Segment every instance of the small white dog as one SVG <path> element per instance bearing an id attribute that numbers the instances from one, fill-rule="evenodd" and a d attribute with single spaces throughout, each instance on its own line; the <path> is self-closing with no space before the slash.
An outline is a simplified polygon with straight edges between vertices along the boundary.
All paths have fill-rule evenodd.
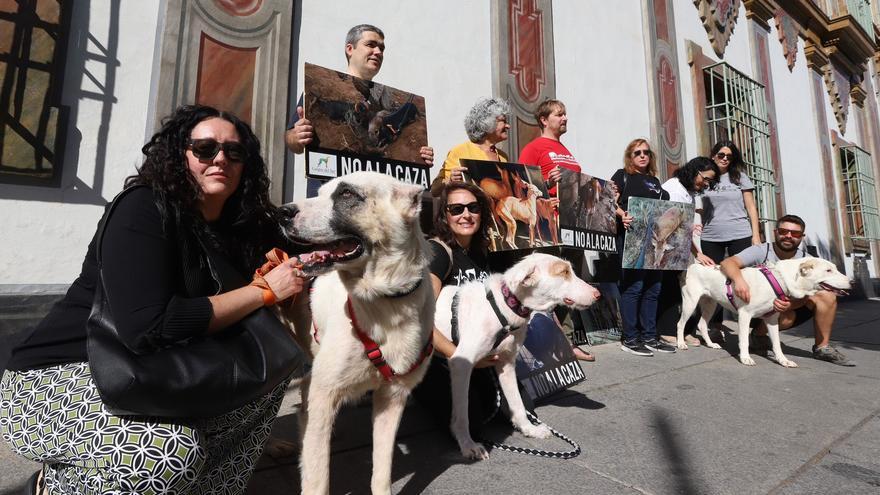
<path id="1" fill-rule="evenodd" d="M 551 433 L 545 425 L 534 425 L 529 421 L 518 389 L 515 371 L 515 358 L 525 339 L 528 321 L 532 311 L 547 311 L 560 304 L 576 309 L 583 309 L 591 305 L 600 295 L 599 291 L 576 276 L 568 262 L 547 254 L 535 253 L 526 257 L 503 274 L 494 274 L 483 282 L 471 282 L 458 286 L 445 286 L 437 299 L 435 325 L 442 334 L 457 344 L 456 351 L 449 360 L 453 397 L 451 429 L 465 458 L 488 459 L 488 454 L 483 446 L 474 442 L 469 433 L 468 404 L 468 390 L 474 363 L 491 354 L 497 354 L 500 358 L 495 366 L 501 387 L 510 408 L 512 425 L 529 437 L 547 438 Z M 457 332 L 453 333 L 453 320 L 457 326 Z"/>
<path id="2" fill-rule="evenodd" d="M 742 274 L 750 289 L 750 300 L 747 304 L 733 293 L 732 287 L 726 283 L 727 279 L 717 266 L 709 267 L 694 263 L 688 268 L 682 291 L 682 312 L 677 329 L 677 345 L 679 349 L 688 349 L 684 339 L 684 330 L 686 322 L 699 304 L 702 313 L 698 328 L 708 347 L 717 348 L 722 347 L 710 340 L 706 321 L 713 315 L 717 303 L 738 314 L 739 361 L 743 364 L 751 366 L 756 362 L 748 354 L 750 319 L 757 317 L 765 320 L 774 355 L 778 363 L 785 367 L 797 367 L 797 364 L 784 356 L 781 349 L 778 326 L 779 313 L 774 310 L 774 301 L 777 297 L 772 281 L 759 268 L 743 268 Z M 798 299 L 812 295 L 821 290 L 828 290 L 839 294 L 850 288 L 850 280 L 838 271 L 834 264 L 824 259 L 808 257 L 780 261 L 767 269 L 778 285 L 778 289 L 788 297 Z"/>
<path id="3" fill-rule="evenodd" d="M 425 375 L 432 350 L 434 300 L 425 257 L 427 246 L 419 227 L 421 188 L 403 183 L 380 173 L 359 172 L 335 179 L 322 186 L 318 196 L 282 207 L 288 218 L 286 233 L 295 242 L 308 243 L 313 252 L 300 256 L 305 275 L 319 275 L 313 283 L 310 297 L 300 297 L 284 314 L 292 324 L 296 339 L 314 357 L 310 376 L 302 383 L 303 402 L 300 414 L 302 494 L 329 494 L 330 443 L 333 424 L 340 406 L 373 391 L 373 467 L 371 489 L 373 494 L 391 494 L 391 467 L 397 429 L 409 394 Z"/>

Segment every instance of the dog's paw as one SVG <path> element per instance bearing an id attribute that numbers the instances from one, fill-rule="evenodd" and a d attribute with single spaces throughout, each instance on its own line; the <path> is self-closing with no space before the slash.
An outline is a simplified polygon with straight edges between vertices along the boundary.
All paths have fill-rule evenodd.
<path id="1" fill-rule="evenodd" d="M 741 363 L 748 366 L 755 366 L 755 361 L 749 356 L 742 356 L 739 358 Z"/>
<path id="2" fill-rule="evenodd" d="M 552 434 L 550 430 L 546 425 L 542 424 L 536 425 L 530 424 L 521 429 L 522 433 L 528 437 L 537 438 L 549 438 Z"/>
<path id="3" fill-rule="evenodd" d="M 688 345 L 684 342 L 684 339 L 680 339 L 676 344 L 676 347 L 680 350 L 686 350 L 688 349 Z"/>
<path id="4" fill-rule="evenodd" d="M 789 368 L 797 368 L 798 364 L 795 362 L 791 360 L 786 358 L 781 358 L 783 359 L 778 360 L 778 363 L 784 367 Z"/>
<path id="5" fill-rule="evenodd" d="M 475 460 L 487 460 L 489 457 L 488 451 L 480 444 L 476 443 L 472 443 L 469 445 L 465 445 L 461 447 L 461 452 L 464 457 L 468 459 Z"/>
<path id="6" fill-rule="evenodd" d="M 721 345 L 713 342 L 707 342 L 706 344 L 709 348 L 716 349 L 721 349 L 722 347 Z"/>

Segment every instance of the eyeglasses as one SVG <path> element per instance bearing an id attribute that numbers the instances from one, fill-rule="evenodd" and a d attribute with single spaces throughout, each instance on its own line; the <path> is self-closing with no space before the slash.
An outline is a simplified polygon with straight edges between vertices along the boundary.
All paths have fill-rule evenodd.
<path id="1" fill-rule="evenodd" d="M 712 177 L 707 177 L 703 172 L 699 172 L 698 170 L 698 175 L 705 181 L 710 184 L 714 183 L 715 179 Z"/>
<path id="2" fill-rule="evenodd" d="M 778 235 L 783 236 L 787 235 L 793 238 L 798 239 L 802 238 L 805 232 L 798 230 L 793 230 L 782 228 L 777 228 L 776 231 Z"/>
<path id="3" fill-rule="evenodd" d="M 192 139 L 188 141 L 187 148 L 190 149 L 195 157 L 200 160 L 213 160 L 217 155 L 221 149 L 228 160 L 236 162 L 243 162 L 247 159 L 248 155 L 247 149 L 241 143 L 232 141 L 221 143 L 213 139 Z"/>
<path id="4" fill-rule="evenodd" d="M 716 154 L 716 157 L 721 160 L 728 160 L 728 161 L 732 159 L 733 155 L 732 153 L 726 153 L 720 152 Z"/>
<path id="5" fill-rule="evenodd" d="M 640 149 L 632 152 L 632 157 L 639 157 L 643 155 L 650 158 L 653 154 L 653 153 L 650 149 L 646 150 L 640 150 Z"/>
<path id="6" fill-rule="evenodd" d="M 446 211 L 453 216 L 458 216 L 463 214 L 465 209 L 472 214 L 477 214 L 481 213 L 481 205 L 477 202 L 472 202 L 467 204 L 450 204 L 446 205 Z"/>

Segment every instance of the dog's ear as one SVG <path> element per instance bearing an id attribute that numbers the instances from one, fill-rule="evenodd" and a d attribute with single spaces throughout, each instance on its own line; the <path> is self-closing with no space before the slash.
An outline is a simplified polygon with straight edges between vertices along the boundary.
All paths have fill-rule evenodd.
<path id="1" fill-rule="evenodd" d="M 816 263 L 815 260 L 810 259 L 800 263 L 799 268 L 799 272 L 800 276 L 805 277 L 809 275 L 815 267 Z"/>
<path id="2" fill-rule="evenodd" d="M 520 281 L 520 285 L 524 287 L 530 287 L 534 286 L 537 282 L 538 278 L 536 272 L 536 267 L 532 266 L 527 273 L 525 273 L 523 277 Z"/>
<path id="3" fill-rule="evenodd" d="M 421 209 L 421 199 L 423 188 L 415 185 L 400 183 L 395 186 L 393 197 L 395 204 L 400 207 L 405 219 L 409 221 L 418 219 Z"/>

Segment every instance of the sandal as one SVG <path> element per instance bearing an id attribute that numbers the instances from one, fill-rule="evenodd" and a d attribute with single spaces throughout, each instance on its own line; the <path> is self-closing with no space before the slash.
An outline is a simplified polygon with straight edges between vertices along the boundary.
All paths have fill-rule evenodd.
<path id="1" fill-rule="evenodd" d="M 589 362 L 595 362 L 595 356 L 577 346 L 572 346 L 572 350 L 577 360 Z"/>

